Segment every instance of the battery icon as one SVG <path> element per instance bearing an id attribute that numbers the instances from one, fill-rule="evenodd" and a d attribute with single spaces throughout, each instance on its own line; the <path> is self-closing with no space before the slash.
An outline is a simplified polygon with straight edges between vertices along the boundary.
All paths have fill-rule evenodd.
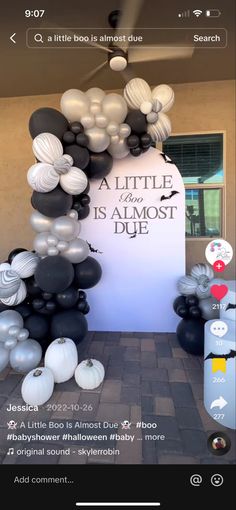
<path id="1" fill-rule="evenodd" d="M 221 11 L 218 9 L 207 9 L 205 13 L 206 17 L 210 17 L 217 18 L 221 15 Z"/>

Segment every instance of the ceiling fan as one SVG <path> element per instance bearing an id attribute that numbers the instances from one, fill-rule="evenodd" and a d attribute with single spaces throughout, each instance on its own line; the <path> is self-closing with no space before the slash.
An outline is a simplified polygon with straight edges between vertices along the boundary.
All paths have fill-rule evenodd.
<path id="1" fill-rule="evenodd" d="M 125 0 L 123 10 L 115 10 L 110 13 L 108 17 L 108 21 L 110 26 L 114 31 L 113 39 L 121 42 L 117 43 L 110 43 L 108 47 L 102 45 L 95 42 L 87 44 L 95 47 L 107 53 L 107 59 L 83 77 L 82 82 L 85 83 L 104 69 L 108 65 L 114 71 L 121 72 L 126 81 L 135 76 L 132 64 L 143 62 L 191 58 L 194 51 L 194 47 L 190 47 L 180 43 L 176 44 L 148 46 L 148 45 L 143 46 L 139 45 L 136 47 L 129 47 L 128 38 L 132 35 L 143 4 L 143 0 Z M 122 40 L 122 33 L 125 29 L 125 40 Z"/>

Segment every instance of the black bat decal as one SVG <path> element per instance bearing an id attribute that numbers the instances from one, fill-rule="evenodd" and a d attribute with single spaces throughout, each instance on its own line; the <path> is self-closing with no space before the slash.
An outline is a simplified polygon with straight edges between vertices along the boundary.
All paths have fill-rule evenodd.
<path id="1" fill-rule="evenodd" d="M 236 351 L 234 350 L 230 350 L 230 352 L 226 354 L 216 354 L 211 352 L 205 359 L 206 360 L 208 359 L 223 358 L 227 360 L 228 359 L 236 357 Z"/>
<path id="2" fill-rule="evenodd" d="M 165 162 L 170 164 L 174 164 L 174 163 L 166 154 L 161 152 L 160 154 L 163 158 Z"/>
<path id="3" fill-rule="evenodd" d="M 133 232 L 135 233 L 128 238 L 132 239 L 130 238 L 135 238 L 137 236 L 137 232 Z"/>
<path id="4" fill-rule="evenodd" d="M 101 254 L 104 252 L 102 252 L 97 249 L 93 248 L 91 244 L 86 241 L 89 247 L 89 250 L 93 253 L 97 253 Z"/>
<path id="5" fill-rule="evenodd" d="M 171 191 L 170 195 L 164 196 L 166 195 L 162 195 L 160 201 L 168 200 L 174 196 L 174 195 L 179 194 L 179 192 L 174 190 L 172 191 Z"/>
<path id="6" fill-rule="evenodd" d="M 226 311 L 230 309 L 235 309 L 236 308 L 236 304 L 233 304 L 229 303 L 226 308 Z"/>

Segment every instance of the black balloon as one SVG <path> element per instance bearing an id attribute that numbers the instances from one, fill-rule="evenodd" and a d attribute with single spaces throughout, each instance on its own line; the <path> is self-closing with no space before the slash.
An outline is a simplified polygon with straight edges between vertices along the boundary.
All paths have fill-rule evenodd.
<path id="1" fill-rule="evenodd" d="M 198 319 L 200 318 L 202 314 L 201 313 L 201 309 L 197 306 L 191 306 L 189 309 L 189 313 L 190 317 L 194 319 Z"/>
<path id="2" fill-rule="evenodd" d="M 66 309 L 72 308 L 77 302 L 79 298 L 79 294 L 78 290 L 73 287 L 70 287 L 68 288 L 62 292 L 57 294 L 56 296 L 56 300 L 59 305 L 63 308 Z"/>
<path id="3" fill-rule="evenodd" d="M 80 198 L 80 202 L 83 207 L 89 205 L 90 203 L 90 199 L 89 195 L 85 194 L 81 194 Z"/>
<path id="4" fill-rule="evenodd" d="M 70 209 L 72 208 L 73 200 L 72 196 L 63 191 L 59 185 L 55 189 L 50 192 L 46 193 L 42 193 L 34 191 L 31 200 L 32 206 L 42 214 L 51 217 L 55 218 L 62 215 L 67 214 Z"/>
<path id="5" fill-rule="evenodd" d="M 203 354 L 204 350 L 204 325 L 205 321 L 201 319 L 197 320 L 188 318 L 190 319 L 182 319 L 177 327 L 177 337 L 179 341 L 181 347 L 187 352 L 191 354 L 198 355 Z"/>
<path id="6" fill-rule="evenodd" d="M 69 129 L 69 125 L 67 120 L 62 113 L 52 108 L 44 107 L 46 108 L 41 108 L 35 111 L 31 116 L 29 122 L 29 130 L 32 138 L 34 138 L 41 133 L 45 133 L 45 132 L 54 134 L 56 136 L 61 140 L 64 133 Z"/>
<path id="7" fill-rule="evenodd" d="M 140 147 L 135 147 L 137 148 L 130 149 L 130 153 L 135 157 L 136 157 L 140 156 L 142 152 L 142 148 Z"/>
<path id="8" fill-rule="evenodd" d="M 81 133 L 76 136 L 76 141 L 77 145 L 84 147 L 86 147 L 87 148 L 89 144 L 89 138 L 85 133 Z"/>
<path id="9" fill-rule="evenodd" d="M 61 337 L 67 337 L 71 339 L 76 343 L 78 343 L 83 340 L 83 339 L 87 333 L 88 329 L 87 321 L 82 313 L 76 310 L 67 310 L 55 314 L 52 318 L 51 323 L 51 335 L 53 339 Z"/>
<path id="10" fill-rule="evenodd" d="M 180 317 L 183 318 L 187 318 L 189 314 L 188 307 L 187 309 L 186 305 L 179 305 L 176 310 L 176 314 Z"/>
<path id="11" fill-rule="evenodd" d="M 186 296 L 185 301 L 186 299 L 186 305 L 190 307 L 195 306 L 197 306 L 199 302 L 199 300 L 197 296 L 193 295 L 188 295 L 190 296 Z"/>
<path id="12" fill-rule="evenodd" d="M 73 165 L 83 170 L 86 168 L 89 163 L 89 158 L 90 158 L 88 149 L 84 148 L 75 144 L 73 145 L 66 146 L 65 152 L 70 155 L 73 159 Z"/>
<path id="13" fill-rule="evenodd" d="M 87 296 L 85 292 L 83 291 L 79 291 L 79 300 L 86 300 Z"/>
<path id="14" fill-rule="evenodd" d="M 32 310 L 30 305 L 28 303 L 22 302 L 22 303 L 14 307 L 14 310 L 18 312 L 23 317 L 21 318 L 25 319 L 31 315 L 32 314 Z"/>
<path id="15" fill-rule="evenodd" d="M 54 256 L 48 256 L 40 260 L 37 266 L 35 273 L 35 280 L 39 287 L 43 290 L 47 292 L 57 293 L 63 291 L 70 286 L 73 280 L 74 276 L 74 272 L 73 265 L 66 259 L 59 255 Z"/>
<path id="16" fill-rule="evenodd" d="M 26 280 L 25 285 L 26 283 L 27 292 L 30 297 L 35 297 L 41 295 L 41 291 L 42 292 L 40 288 L 37 284 L 35 280 L 34 276 L 33 276 Z"/>
<path id="17" fill-rule="evenodd" d="M 102 270 L 100 265 L 97 260 L 89 256 L 82 262 L 76 265 L 75 266 L 75 281 L 79 288 L 83 289 L 87 289 L 92 287 L 96 285 L 99 281 L 102 274 Z"/>
<path id="18" fill-rule="evenodd" d="M 36 313 L 34 313 L 25 320 L 24 326 L 27 330 L 28 328 L 30 338 L 32 338 L 36 340 L 41 340 L 48 336 L 49 332 L 49 322 L 47 318 L 46 317 Z"/>
<path id="19" fill-rule="evenodd" d="M 90 212 L 90 207 L 88 206 L 84 206 L 86 207 L 81 207 L 83 208 L 79 210 L 81 211 L 78 211 L 78 220 L 82 220 L 89 216 Z"/>
<path id="20" fill-rule="evenodd" d="M 71 131 L 66 131 L 63 136 L 63 141 L 64 143 L 69 145 L 75 143 L 75 134 Z"/>
<path id="21" fill-rule="evenodd" d="M 150 147 L 152 143 L 152 139 L 150 135 L 148 134 L 150 133 L 143 133 L 141 136 L 141 140 L 140 138 L 142 148 L 146 148 L 146 149 Z"/>
<path id="22" fill-rule="evenodd" d="M 106 151 L 105 151 L 98 153 L 90 152 L 90 160 L 85 172 L 88 177 L 89 178 L 94 179 L 92 178 L 97 179 L 105 177 L 111 171 L 113 164 L 113 159 L 111 155 Z"/>
<path id="23" fill-rule="evenodd" d="M 133 110 L 128 113 L 128 114 L 125 120 L 125 124 L 126 122 L 131 128 L 132 132 L 136 133 L 134 134 L 139 134 L 146 133 L 147 129 L 147 127 L 146 116 L 139 110 Z"/>
<path id="24" fill-rule="evenodd" d="M 139 137 L 137 135 L 133 134 L 131 134 L 127 139 L 127 146 L 131 149 L 135 148 L 139 146 Z"/>
<path id="25" fill-rule="evenodd" d="M 41 298 L 36 298 L 32 301 L 32 305 L 35 311 L 37 311 L 43 308 L 45 304 L 44 300 Z"/>
<path id="26" fill-rule="evenodd" d="M 13 250 L 9 253 L 8 259 L 8 263 L 11 264 L 15 256 L 22 252 L 27 251 L 26 249 L 22 248 L 17 248 Z"/>
<path id="27" fill-rule="evenodd" d="M 181 306 L 185 306 L 186 303 L 185 298 L 184 296 L 179 296 L 176 298 L 175 299 L 173 303 L 173 308 L 176 313 L 177 313 L 177 309 L 181 304 Z"/>
<path id="28" fill-rule="evenodd" d="M 80 122 L 76 121 L 74 122 L 70 125 L 70 130 L 76 135 L 77 135 L 84 132 L 84 130 L 83 126 Z"/>

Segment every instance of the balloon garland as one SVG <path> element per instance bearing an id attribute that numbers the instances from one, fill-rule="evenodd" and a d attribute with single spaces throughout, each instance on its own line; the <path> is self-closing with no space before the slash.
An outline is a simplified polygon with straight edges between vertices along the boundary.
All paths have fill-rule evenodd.
<path id="1" fill-rule="evenodd" d="M 123 96 L 115 93 L 107 94 L 99 88 L 91 88 L 85 92 L 74 89 L 66 91 L 61 97 L 61 112 L 51 108 L 41 108 L 32 113 L 29 122 L 29 130 L 33 140 L 32 148 L 36 161 L 28 170 L 27 179 L 32 191 L 31 203 L 34 210 L 30 218 L 31 225 L 36 234 L 33 244 L 33 252 L 18 247 L 10 253 L 7 261 L 0 265 L 0 372 L 9 364 L 20 373 L 29 373 L 23 383 L 22 394 L 25 402 L 44 403 L 52 394 L 54 382 L 61 380 L 59 366 L 52 361 L 55 351 L 63 368 L 64 351 L 70 350 L 71 365 L 67 372 L 72 376 L 77 362 L 73 345 L 83 340 L 89 328 L 85 316 L 90 311 L 85 290 L 98 284 L 103 272 L 98 261 L 90 256 L 91 246 L 80 237 L 81 222 L 90 213 L 89 179 L 102 179 L 111 171 L 114 159 L 122 159 L 130 155 L 136 157 L 148 150 L 151 145 L 163 141 L 170 135 L 171 125 L 166 113 L 174 103 L 174 91 L 167 85 L 160 85 L 152 90 L 143 79 L 136 78 L 127 83 Z M 97 361 L 86 360 L 86 369 L 96 379 Z M 48 350 L 46 367 L 35 370 L 40 362 L 42 353 Z M 35 400 L 33 393 L 33 386 L 39 393 Z M 40 396 L 46 383 L 45 398 Z M 97 385 L 103 378 L 105 373 L 101 373 Z"/>

